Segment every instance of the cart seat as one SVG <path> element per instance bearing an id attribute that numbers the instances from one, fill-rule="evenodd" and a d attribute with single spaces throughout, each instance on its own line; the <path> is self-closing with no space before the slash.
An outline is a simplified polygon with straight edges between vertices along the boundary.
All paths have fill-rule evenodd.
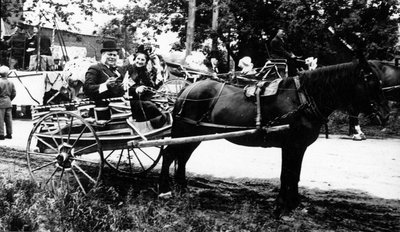
<path id="1" fill-rule="evenodd" d="M 152 126 L 150 122 L 150 121 L 137 122 L 136 120 L 131 117 L 129 117 L 126 121 L 130 128 L 137 134 L 142 135 L 150 132 L 155 130 Z"/>

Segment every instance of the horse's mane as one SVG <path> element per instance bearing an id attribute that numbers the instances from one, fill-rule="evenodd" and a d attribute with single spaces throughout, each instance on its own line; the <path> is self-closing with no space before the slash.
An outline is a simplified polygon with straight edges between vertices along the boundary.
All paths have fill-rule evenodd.
<path id="1" fill-rule="evenodd" d="M 341 80 L 345 77 L 350 77 L 348 78 L 355 76 L 358 63 L 356 62 L 349 62 L 345 63 L 327 66 L 321 68 L 315 69 L 317 70 L 306 71 L 302 73 L 301 78 L 302 85 L 308 89 L 313 89 L 314 87 L 321 88 L 336 88 L 338 83 L 345 84 L 349 82 Z M 341 81 L 338 81 L 339 78 Z"/>
<path id="2" fill-rule="evenodd" d="M 350 91 L 351 86 L 356 82 L 354 81 L 357 77 L 357 72 L 358 62 L 354 61 L 354 62 L 343 63 L 324 67 L 309 71 L 304 72 L 300 77 L 301 86 L 312 96 L 316 102 L 320 102 L 322 104 L 335 105 L 340 104 L 352 98 L 352 91 Z"/>

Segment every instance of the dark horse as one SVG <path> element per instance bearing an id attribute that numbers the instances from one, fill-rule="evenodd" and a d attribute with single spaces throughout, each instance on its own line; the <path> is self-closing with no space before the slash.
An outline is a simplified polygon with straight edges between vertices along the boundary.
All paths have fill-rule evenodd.
<path id="1" fill-rule="evenodd" d="M 290 77 L 281 81 L 277 92 L 274 96 L 261 97 L 256 101 L 247 98 L 243 93 L 243 89 L 230 85 L 211 80 L 200 81 L 186 87 L 180 94 L 175 104 L 173 113 L 174 117 L 171 134 L 172 138 L 210 134 L 218 132 L 237 131 L 246 128 L 255 128 L 259 121 L 261 127 L 271 125 L 289 124 L 290 128 L 286 130 L 268 133 L 261 129 L 256 134 L 226 139 L 233 143 L 245 146 L 274 147 L 281 147 L 282 153 L 281 185 L 278 197 L 276 210 L 277 216 L 288 213 L 299 205 L 298 186 L 303 156 L 308 146 L 318 138 L 321 126 L 324 125 L 326 119 L 334 110 L 355 105 L 358 109 L 367 114 L 376 114 L 383 122 L 388 114 L 387 102 L 383 95 L 377 73 L 373 73 L 366 61 L 362 62 L 354 61 L 354 62 L 330 66 L 306 72 L 301 77 Z M 177 168 L 175 174 L 175 180 L 179 191 L 185 191 L 187 184 L 185 173 L 186 163 L 194 150 L 199 146 L 200 141 L 167 146 L 163 153 L 163 160 L 159 183 L 159 193 L 168 193 L 170 189 L 169 167 L 173 161 L 177 160 Z"/>
<path id="2" fill-rule="evenodd" d="M 380 76 L 382 83 L 382 88 L 385 96 L 387 100 L 396 102 L 400 104 L 400 68 L 394 65 L 387 62 L 373 60 L 368 62 L 374 70 L 375 68 L 377 72 L 383 73 Z M 352 109 L 348 109 L 349 116 L 349 135 L 352 135 L 353 140 L 362 140 L 366 138 L 360 127 L 358 117 L 359 111 Z"/>

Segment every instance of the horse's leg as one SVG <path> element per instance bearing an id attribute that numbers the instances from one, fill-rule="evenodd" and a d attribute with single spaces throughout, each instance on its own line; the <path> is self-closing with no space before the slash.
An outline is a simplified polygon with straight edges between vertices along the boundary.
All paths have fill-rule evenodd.
<path id="1" fill-rule="evenodd" d="M 174 151 L 174 146 L 170 145 L 165 148 L 162 153 L 162 158 L 163 158 L 161 170 L 159 180 L 159 193 L 162 194 L 166 193 L 171 191 L 170 184 L 170 179 L 169 170 L 171 163 L 175 160 L 175 156 L 176 154 Z"/>
<path id="2" fill-rule="evenodd" d="M 187 144 L 183 144 L 185 145 L 180 149 L 180 154 L 176 157 L 177 159 L 177 169 L 175 175 L 175 179 L 178 189 L 178 191 L 182 193 L 186 192 L 187 187 L 186 170 L 186 164 L 194 150 L 198 147 L 200 143 L 191 143 Z"/>
<path id="3" fill-rule="evenodd" d="M 365 140 L 366 138 L 365 134 L 362 132 L 359 123 L 358 116 L 349 116 L 349 136 L 352 136 L 352 139 L 356 141 Z"/>
<path id="4" fill-rule="evenodd" d="M 170 181 L 169 168 L 173 161 L 177 160 L 177 169 L 175 175 L 175 179 L 178 186 L 182 191 L 187 187 L 186 176 L 186 169 L 185 167 L 188 160 L 193 152 L 197 147 L 201 143 L 194 143 L 196 144 L 190 143 L 192 144 L 169 145 L 163 152 L 163 159 L 160 176 L 159 183 L 159 193 L 166 193 L 171 191 L 170 185 Z"/>
<path id="5" fill-rule="evenodd" d="M 286 215 L 292 210 L 296 208 L 300 202 L 298 192 L 298 183 L 300 179 L 300 175 L 302 162 L 305 151 L 307 147 L 305 146 L 299 146 L 287 145 L 282 147 L 282 165 L 280 181 L 281 181 L 281 186 L 279 194 L 277 199 L 276 216 Z"/>

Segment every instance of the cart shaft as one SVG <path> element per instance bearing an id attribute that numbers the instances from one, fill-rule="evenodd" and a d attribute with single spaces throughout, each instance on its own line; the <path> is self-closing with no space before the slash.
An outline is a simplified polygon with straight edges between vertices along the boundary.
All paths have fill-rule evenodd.
<path id="1" fill-rule="evenodd" d="M 244 136 L 254 134 L 260 131 L 257 129 L 247 129 L 249 130 L 244 130 L 232 132 L 220 133 L 207 135 L 193 136 L 178 138 L 167 138 L 154 140 L 140 141 L 133 140 L 128 142 L 128 146 L 139 147 L 148 147 L 168 145 L 187 143 L 207 141 L 210 140 L 224 139 Z M 270 127 L 263 128 L 264 133 L 269 133 L 289 129 L 289 125 L 288 124 L 282 125 Z"/>

